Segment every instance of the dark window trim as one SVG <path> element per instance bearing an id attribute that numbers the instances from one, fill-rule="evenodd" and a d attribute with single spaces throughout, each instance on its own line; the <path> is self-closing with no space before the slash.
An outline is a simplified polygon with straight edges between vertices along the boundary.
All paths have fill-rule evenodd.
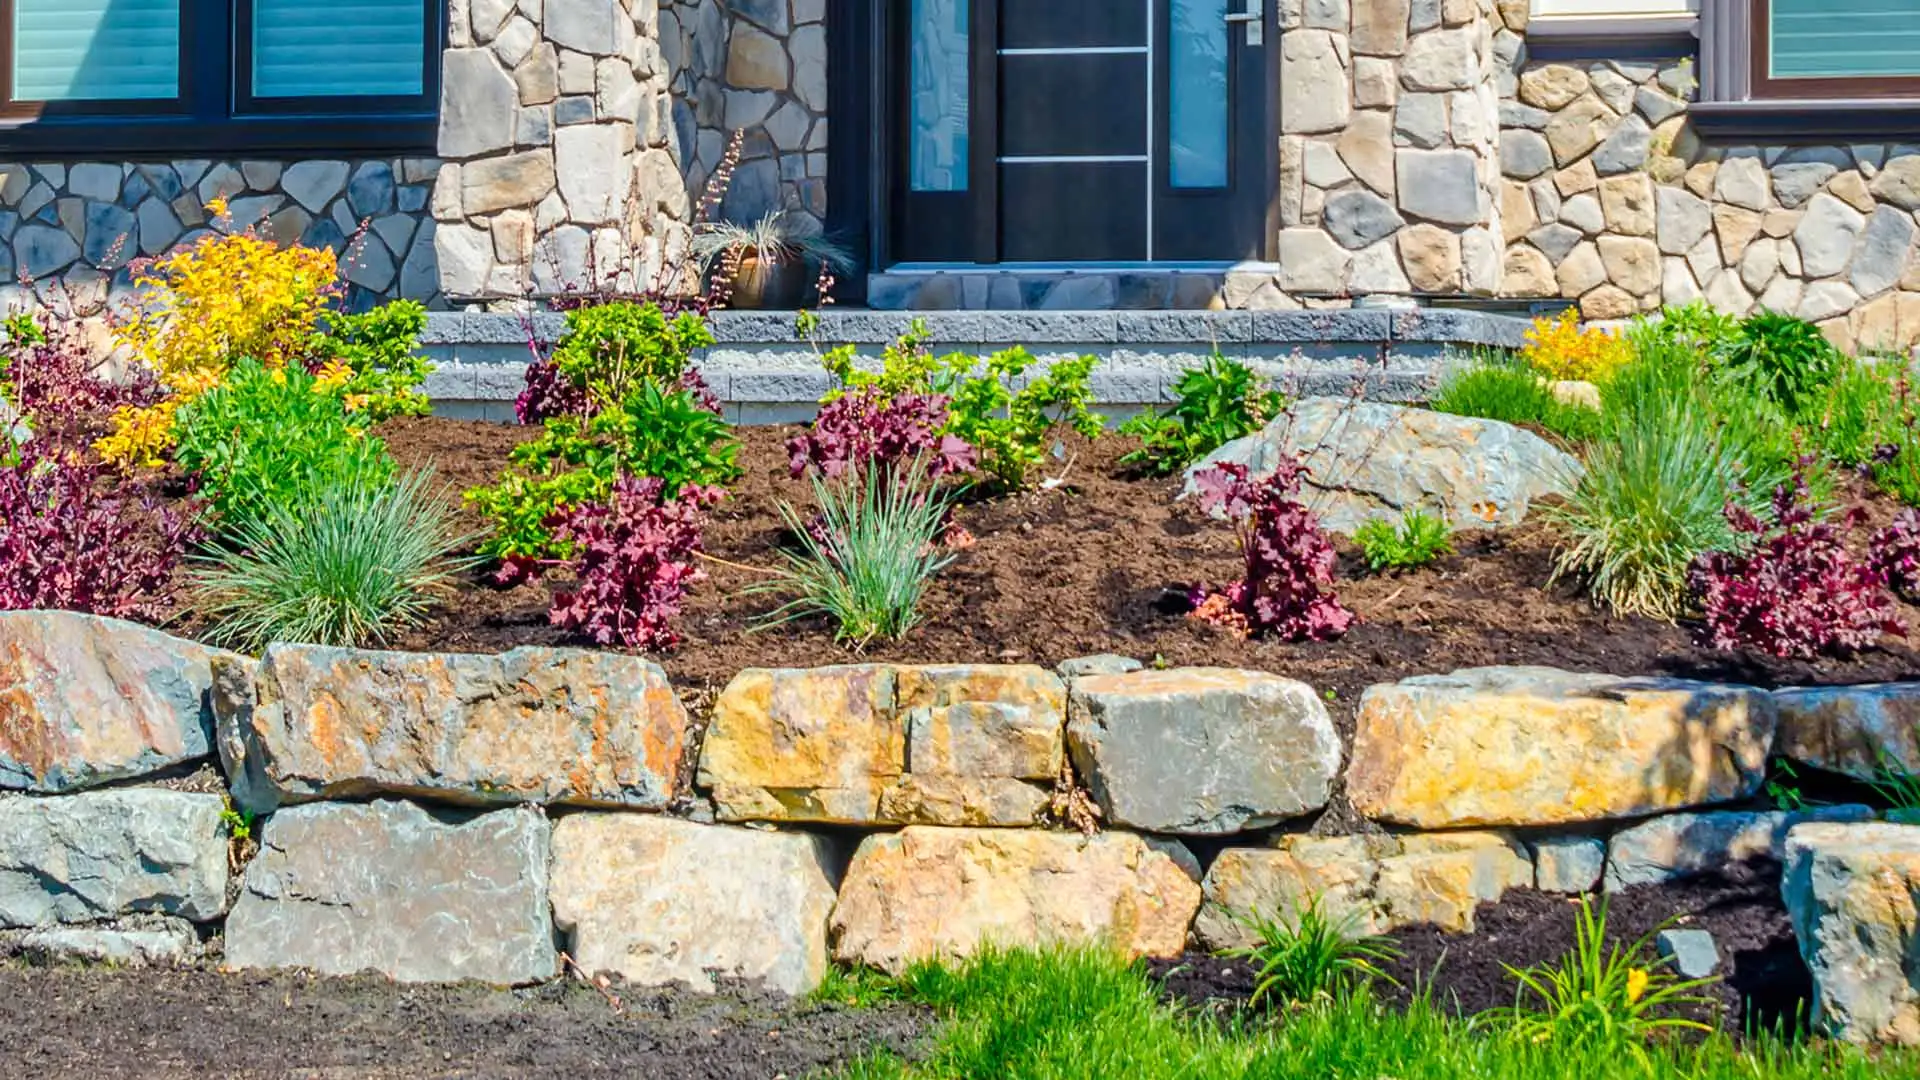
<path id="1" fill-rule="evenodd" d="M 1702 0 L 1699 100 L 1688 111 L 1694 127 L 1704 137 L 1720 140 L 1740 139 L 1787 143 L 1828 143 L 1848 139 L 1878 140 L 1910 137 L 1920 126 L 1920 80 L 1842 79 L 1773 79 L 1765 77 L 1766 52 L 1757 44 L 1764 40 L 1766 0 Z"/>
<path id="2" fill-rule="evenodd" d="M 422 0 L 427 25 L 423 93 L 419 97 L 268 99 L 270 107 L 243 94 L 242 73 L 250 71 L 250 44 L 237 28 L 251 20 L 249 0 L 181 0 L 181 95 L 172 101 L 14 103 L 5 98 L 12 85 L 12 0 L 0 0 L 0 156 L 47 155 L 152 159 L 258 153 L 381 153 L 431 155 L 436 152 L 441 58 L 446 46 L 445 0 Z"/>

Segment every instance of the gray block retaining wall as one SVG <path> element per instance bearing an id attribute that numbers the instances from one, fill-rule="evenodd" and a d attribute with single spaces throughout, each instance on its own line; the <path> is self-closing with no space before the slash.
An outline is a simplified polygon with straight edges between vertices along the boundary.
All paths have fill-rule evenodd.
<path id="1" fill-rule="evenodd" d="M 809 419 L 831 382 L 819 359 L 823 351 L 847 342 L 874 359 L 917 318 L 924 320 L 937 351 L 990 353 L 1019 345 L 1032 351 L 1044 366 L 1057 358 L 1093 354 L 1102 359 L 1093 376 L 1094 399 L 1105 412 L 1122 415 L 1172 400 L 1174 386 L 1185 371 L 1202 363 L 1215 351 L 1253 366 L 1292 394 L 1345 393 L 1360 385 L 1372 399 L 1422 401 L 1430 392 L 1449 357 L 1478 346 L 1519 347 L 1528 322 L 1517 317 L 1448 309 L 1352 309 L 1323 311 L 983 312 L 908 313 L 826 310 L 811 341 L 798 337 L 794 312 L 718 312 L 712 317 L 716 344 L 696 360 L 734 422 L 752 424 L 800 422 Z M 561 316 L 446 311 L 431 315 L 422 346 L 439 367 L 424 386 L 441 416 L 509 422 L 529 355 L 528 337 L 550 344 L 564 331 Z"/>

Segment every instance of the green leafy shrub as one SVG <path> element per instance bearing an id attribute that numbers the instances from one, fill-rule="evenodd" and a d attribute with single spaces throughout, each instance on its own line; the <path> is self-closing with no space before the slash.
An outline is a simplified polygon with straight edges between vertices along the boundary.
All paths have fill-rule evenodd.
<path id="1" fill-rule="evenodd" d="M 1646 1039 L 1657 1032 L 1676 1030 L 1710 1031 L 1706 1024 L 1674 1014 L 1681 1008 L 1711 1006 L 1712 1000 L 1694 992 L 1715 980 L 1681 980 L 1652 955 L 1653 932 L 1627 945 L 1606 945 L 1607 902 L 1602 900 L 1596 908 L 1590 897 L 1582 897 L 1576 911 L 1574 947 L 1557 963 L 1525 969 L 1505 968 L 1520 983 L 1521 997 L 1514 1007 L 1491 1014 L 1490 1020 L 1507 1025 L 1522 1039 L 1546 1044 L 1618 1048 L 1644 1057 Z"/>
<path id="2" fill-rule="evenodd" d="M 781 551 L 786 565 L 778 577 L 752 588 L 755 593 L 784 593 L 792 597 L 761 624 L 762 629 L 810 616 L 826 616 L 836 624 L 836 639 L 862 646 L 876 639 L 899 640 L 922 621 L 920 606 L 932 578 L 953 561 L 940 546 L 952 497 L 936 490 L 923 467 L 897 466 L 890 473 L 870 465 L 857 483 L 834 483 L 816 475 L 809 478 L 819 514 L 813 521 L 804 521 L 790 503 L 780 503 L 779 512 L 802 546 L 799 551 Z"/>
<path id="3" fill-rule="evenodd" d="M 1443 518 L 1418 509 L 1405 512 L 1397 524 L 1383 519 L 1373 519 L 1366 522 L 1354 533 L 1354 538 L 1370 568 L 1376 572 L 1389 569 L 1409 569 L 1423 566 L 1452 551 L 1451 529 Z"/>
<path id="4" fill-rule="evenodd" d="M 1026 487 L 1031 472 L 1046 460 L 1062 427 L 1091 438 L 1102 430 L 1103 419 L 1091 411 L 1090 374 L 1098 359 L 1091 355 L 1055 362 L 1044 376 L 1026 377 L 1036 359 L 1024 348 L 1008 349 L 986 358 L 983 372 L 980 358 L 960 352 L 937 358 L 930 352 L 925 324 L 916 319 L 906 334 L 886 349 L 878 372 L 857 368 L 855 348 L 847 345 L 827 353 L 822 360 L 837 384 L 822 400 L 827 405 L 850 392 L 873 389 L 883 401 L 899 395 L 938 395 L 948 399 L 948 421 L 939 434 L 951 434 L 977 450 L 980 468 L 1005 489 Z"/>
<path id="5" fill-rule="evenodd" d="M 1241 921 L 1257 940 L 1251 945 L 1229 951 L 1223 955 L 1247 960 L 1255 971 L 1255 986 L 1249 1005 L 1297 1006 L 1343 994 L 1373 980 L 1387 978 L 1379 966 L 1398 958 L 1399 950 L 1390 938 L 1363 933 L 1356 912 L 1337 917 L 1326 911 L 1319 896 L 1309 896 L 1293 913 L 1269 917 L 1257 915 L 1242 916 Z"/>
<path id="6" fill-rule="evenodd" d="M 390 482 L 350 473 L 317 474 L 299 499 L 270 504 L 261 515 L 244 518 L 225 543 L 202 558 L 194 579 L 199 607 L 212 620 L 211 640 L 254 652 L 274 641 L 354 647 L 387 641 L 402 630 L 418 625 L 466 563 L 451 554 L 468 539 L 455 533 L 451 501 L 431 489 L 432 473 L 415 471 Z"/>
<path id="7" fill-rule="evenodd" d="M 468 502 L 493 521 L 493 532 L 480 548 L 480 553 L 503 561 L 502 583 L 521 580 L 545 561 L 570 558 L 574 547 L 555 533 L 555 525 L 573 509 L 607 500 L 620 476 L 660 479 L 662 500 L 673 500 L 688 485 L 724 486 L 742 474 L 737 461 L 739 445 L 724 419 L 701 406 L 690 389 L 667 390 L 651 378 L 641 378 L 616 406 L 587 416 L 565 415 L 546 419 L 542 436 L 513 448 L 508 471 L 497 484 L 468 492 Z"/>
<path id="8" fill-rule="evenodd" d="M 250 359 L 236 363 L 224 383 L 184 404 L 174 416 L 175 462 L 196 477 L 220 530 L 233 534 L 277 509 L 297 514 L 314 494 L 351 481 L 376 489 L 392 477 L 395 466 L 383 442 L 367 432 L 368 416 L 347 411 L 340 397 L 314 376 L 292 366 L 270 369 Z"/>
<path id="9" fill-rule="evenodd" d="M 1721 356 L 1729 349 L 1740 334 L 1741 320 L 1714 307 L 1704 300 L 1695 300 L 1683 305 L 1669 305 L 1662 309 L 1657 320 L 1644 320 L 1662 341 L 1692 353 L 1711 358 Z"/>
<path id="10" fill-rule="evenodd" d="M 415 301 L 399 299 L 362 313 L 335 312 L 327 316 L 325 332 L 316 335 L 310 367 L 339 381 L 344 404 L 351 411 L 365 411 L 375 422 L 398 416 L 425 416 L 431 412 L 430 400 L 417 388 L 435 366 L 415 350 L 426 323 L 426 309 Z"/>
<path id="11" fill-rule="evenodd" d="M 1443 381 L 1430 405 L 1437 412 L 1538 427 L 1574 442 L 1594 438 L 1601 426 L 1601 415 L 1594 409 L 1561 401 L 1553 393 L 1551 387 L 1535 373 L 1523 367 L 1482 359 L 1467 367 L 1453 371 Z"/>
<path id="12" fill-rule="evenodd" d="M 1761 393 L 1789 416 L 1797 415 L 1817 400 L 1838 369 L 1842 355 L 1812 323 L 1781 313 L 1762 311 L 1745 319 L 1720 358 L 1730 376 Z"/>
<path id="13" fill-rule="evenodd" d="M 1125 422 L 1118 431 L 1141 440 L 1140 447 L 1119 459 L 1122 465 L 1143 467 L 1154 473 L 1170 473 L 1198 461 L 1225 444 L 1255 432 L 1285 409 L 1285 396 L 1270 388 L 1250 367 L 1216 353 L 1202 367 L 1186 370 L 1175 388 L 1179 401 L 1165 414 L 1150 408 Z"/>
<path id="14" fill-rule="evenodd" d="M 550 359 L 560 375 L 604 407 L 623 401 L 644 381 L 666 388 L 678 387 L 695 350 L 712 345 L 715 340 L 705 322 L 693 313 L 682 313 L 670 320 L 656 303 L 616 302 L 572 309 L 566 313 L 566 332 L 556 344 Z"/>

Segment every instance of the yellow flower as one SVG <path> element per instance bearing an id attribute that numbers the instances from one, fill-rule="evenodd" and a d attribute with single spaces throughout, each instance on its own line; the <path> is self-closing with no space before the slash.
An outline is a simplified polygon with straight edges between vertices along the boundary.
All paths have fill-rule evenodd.
<path id="1" fill-rule="evenodd" d="M 316 393 L 329 393 L 344 386 L 351 381 L 355 373 L 351 365 L 339 360 L 333 360 L 324 365 L 316 374 L 312 389 Z"/>
<path id="2" fill-rule="evenodd" d="M 1650 975 L 1646 970 L 1636 968 L 1629 971 L 1626 983 L 1626 995 L 1628 1003 L 1635 1003 L 1643 996 L 1647 989 L 1650 981 Z"/>
<path id="3" fill-rule="evenodd" d="M 350 412 L 357 412 L 364 408 L 370 399 L 370 395 L 362 393 L 344 395 L 343 404 L 346 410 Z"/>
<path id="4" fill-rule="evenodd" d="M 216 196 L 205 204 L 209 217 L 215 220 L 224 220 L 230 217 L 229 203 L 225 196 Z"/>
<path id="5" fill-rule="evenodd" d="M 1596 327 L 1582 327 L 1577 312 L 1570 308 L 1556 319 L 1537 318 L 1527 332 L 1522 357 L 1535 370 L 1551 379 L 1602 382 L 1631 357 L 1631 347 L 1618 336 Z"/>

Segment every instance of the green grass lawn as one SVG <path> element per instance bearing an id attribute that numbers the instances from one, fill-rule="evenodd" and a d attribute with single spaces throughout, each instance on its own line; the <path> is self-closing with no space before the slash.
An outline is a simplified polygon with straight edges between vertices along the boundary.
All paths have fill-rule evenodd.
<path id="1" fill-rule="evenodd" d="M 1162 1003 L 1154 986 L 1137 967 L 1096 948 L 988 953 L 952 967 L 920 966 L 896 981 L 840 977 L 822 989 L 822 996 L 863 1004 L 890 997 L 928 1005 L 942 1018 L 939 1032 L 923 1061 L 909 1063 L 888 1057 L 865 1058 L 837 1074 L 837 1080 L 1263 1080 L 1490 1080 L 1605 1080 L 1652 1077 L 1710 1080 L 1900 1080 L 1920 1077 L 1920 1055 L 1888 1052 L 1872 1054 L 1820 1041 L 1669 1039 L 1650 1045 L 1621 1041 L 1582 1043 L 1525 1040 L 1485 1024 L 1478 1027 L 1419 1004 L 1405 1011 L 1374 1002 L 1365 992 L 1280 1013 L 1276 1020 L 1227 1022 L 1188 1015 Z"/>

